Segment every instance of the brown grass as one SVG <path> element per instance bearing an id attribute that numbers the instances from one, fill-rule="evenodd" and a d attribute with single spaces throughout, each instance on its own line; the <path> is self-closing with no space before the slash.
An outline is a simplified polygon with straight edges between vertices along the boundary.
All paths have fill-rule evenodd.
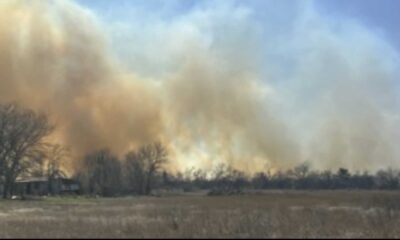
<path id="1" fill-rule="evenodd" d="M 339 191 L 301 192 L 270 191 L 239 196 L 221 196 L 217 197 L 199 196 L 138 197 L 108 199 L 66 198 L 51 198 L 40 201 L 0 201 L 0 238 L 144 238 L 187 238 L 231 237 L 240 238 L 258 237 L 262 238 L 291 237 L 299 238 L 334 237 L 341 238 L 400 237 L 400 193 L 394 192 Z"/>

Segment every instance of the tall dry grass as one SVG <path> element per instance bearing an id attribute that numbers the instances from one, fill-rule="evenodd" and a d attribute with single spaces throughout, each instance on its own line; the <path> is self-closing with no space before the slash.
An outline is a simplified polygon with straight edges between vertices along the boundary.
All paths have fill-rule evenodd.
<path id="1" fill-rule="evenodd" d="M 0 238 L 125 238 L 169 238 L 173 237 L 184 238 L 223 238 L 227 237 L 242 238 L 258 237 L 263 238 L 290 237 L 300 238 L 333 237 L 357 238 L 400 237 L 400 194 L 393 192 L 348 192 L 344 191 L 318 192 L 282 192 L 277 191 L 241 196 L 221 196 L 217 197 L 197 196 L 176 196 L 155 198 L 137 197 L 109 199 L 61 198 L 53 198 L 40 201 L 0 201 Z"/>

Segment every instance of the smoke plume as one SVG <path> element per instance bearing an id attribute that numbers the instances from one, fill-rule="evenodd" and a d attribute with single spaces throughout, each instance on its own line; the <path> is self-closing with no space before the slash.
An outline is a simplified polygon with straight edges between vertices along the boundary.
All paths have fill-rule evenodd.
<path id="1" fill-rule="evenodd" d="M 160 140 L 169 147 L 173 169 L 181 169 L 191 166 L 210 168 L 222 161 L 249 172 L 272 168 L 285 168 L 306 160 L 311 161 L 315 166 L 331 168 L 341 166 L 357 169 L 367 169 L 396 164 L 395 159 L 398 155 L 394 145 L 399 136 L 396 91 L 394 80 L 399 62 L 395 51 L 385 41 L 358 24 L 347 20 L 336 22 L 320 16 L 311 5 L 296 9 L 297 15 L 281 32 L 262 21 L 250 7 L 228 3 L 208 3 L 190 10 L 179 18 L 167 20 L 156 16 L 143 18 L 139 16 L 129 23 L 104 23 L 92 12 L 71 1 L 52 0 L 43 1 L 3 0 L 0 5 L 0 102 L 15 101 L 27 107 L 46 112 L 57 125 L 55 139 L 70 147 L 77 159 L 89 151 L 106 147 L 120 155 L 143 144 Z"/>

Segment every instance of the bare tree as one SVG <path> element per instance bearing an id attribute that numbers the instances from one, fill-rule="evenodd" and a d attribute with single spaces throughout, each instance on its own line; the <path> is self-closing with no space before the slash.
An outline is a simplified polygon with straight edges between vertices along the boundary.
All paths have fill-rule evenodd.
<path id="1" fill-rule="evenodd" d="M 294 174 L 297 179 L 303 179 L 309 174 L 310 170 L 310 163 L 308 162 L 304 162 L 294 168 Z"/>
<path id="2" fill-rule="evenodd" d="M 69 149 L 63 146 L 58 144 L 54 144 L 49 146 L 47 154 L 46 170 L 46 174 L 48 177 L 57 176 L 62 176 L 66 175 L 64 171 L 62 169 L 62 164 L 66 162 L 69 157 Z"/>
<path id="3" fill-rule="evenodd" d="M 141 194 L 139 195 L 144 194 L 145 178 L 145 165 L 143 159 L 140 158 L 138 153 L 134 151 L 131 151 L 126 154 L 125 159 L 125 177 L 128 191 L 132 193 Z"/>
<path id="4" fill-rule="evenodd" d="M 150 194 L 155 181 L 155 177 L 159 172 L 164 164 L 168 162 L 168 155 L 165 147 L 159 142 L 158 142 L 141 147 L 138 151 L 129 152 L 126 156 L 125 162 L 126 166 L 128 183 L 135 192 L 139 194 L 143 194 L 147 195 Z"/>
<path id="5" fill-rule="evenodd" d="M 105 196 L 114 196 L 120 192 L 121 186 L 121 165 L 119 160 L 107 149 L 102 150 L 93 152 L 93 153 L 86 155 L 82 162 L 80 168 L 77 173 L 77 177 L 81 182 L 85 191 L 90 194 Z"/>
<path id="6" fill-rule="evenodd" d="M 245 173 L 241 171 L 237 170 L 226 164 L 222 163 L 214 167 L 212 175 L 213 177 L 212 183 L 213 181 L 213 189 L 209 193 L 209 195 L 222 195 L 237 194 L 242 193 L 242 191 L 248 181 Z"/>
<path id="7" fill-rule="evenodd" d="M 58 144 L 53 144 L 55 145 L 50 145 L 47 152 L 47 156 L 46 160 L 47 160 L 45 169 L 46 173 L 46 177 L 48 178 L 48 185 L 49 191 L 52 195 L 54 193 L 53 184 L 57 177 L 66 177 L 66 173 L 62 170 L 62 165 L 69 157 L 69 150 L 63 146 Z"/>
<path id="8" fill-rule="evenodd" d="M 7 198 L 13 194 L 16 178 L 23 174 L 27 174 L 42 166 L 45 153 L 46 144 L 44 140 L 52 132 L 54 128 L 50 123 L 46 115 L 22 108 L 14 104 L 7 104 L 3 105 L 0 105 L 0 178 L 3 184 L 3 198 Z"/>

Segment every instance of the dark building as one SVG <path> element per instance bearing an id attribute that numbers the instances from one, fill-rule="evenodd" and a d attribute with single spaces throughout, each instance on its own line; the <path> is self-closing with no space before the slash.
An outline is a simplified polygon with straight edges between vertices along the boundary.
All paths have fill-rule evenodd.
<path id="1" fill-rule="evenodd" d="M 80 190 L 80 185 L 78 181 L 72 179 L 61 177 L 54 178 L 50 181 L 48 177 L 42 177 L 38 178 L 31 178 L 17 179 L 15 186 L 15 194 L 23 196 L 24 195 L 53 195 L 74 194 L 78 194 Z"/>

